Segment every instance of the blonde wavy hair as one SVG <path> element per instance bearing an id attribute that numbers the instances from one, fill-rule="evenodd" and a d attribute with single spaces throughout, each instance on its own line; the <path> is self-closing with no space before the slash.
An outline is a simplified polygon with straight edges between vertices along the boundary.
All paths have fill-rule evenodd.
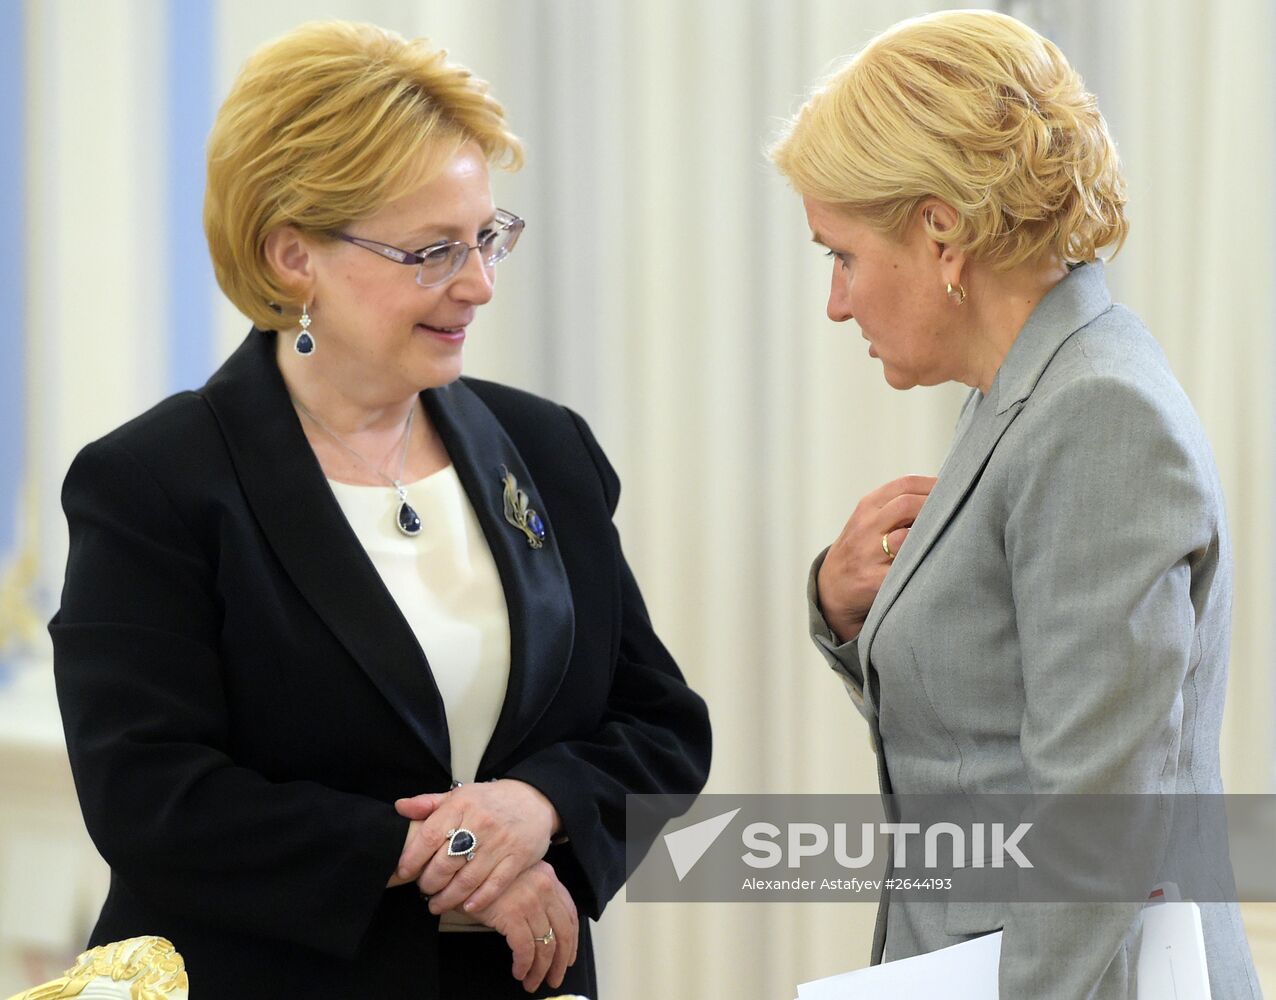
<path id="1" fill-rule="evenodd" d="M 1126 188 L 1115 147 L 1094 97 L 1055 45 L 1012 17 L 989 11 L 956 11 L 904 21 L 874 39 L 811 95 L 768 152 L 772 160 L 800 194 L 841 207 L 884 233 L 901 237 L 925 199 L 936 197 L 956 210 L 957 223 L 945 230 L 929 217 L 922 222 L 932 239 L 964 248 L 972 257 L 1002 271 L 1044 256 L 1069 262 L 1093 261 L 1103 248 L 1118 252 L 1127 235 Z"/>
<path id="2" fill-rule="evenodd" d="M 476 142 L 492 165 L 518 170 L 522 163 L 522 144 L 507 128 L 502 107 L 488 93 L 488 85 L 448 59 L 446 52 L 424 39 L 410 39 L 369 24 L 333 21 L 306 24 L 259 49 L 245 64 L 218 113 L 208 142 L 204 226 L 217 279 L 228 298 L 260 328 L 273 328 L 298 311 L 302 303 L 280 283 L 265 257 L 266 235 L 285 224 L 319 236 L 376 213 L 390 201 L 429 180 L 466 142 Z"/>

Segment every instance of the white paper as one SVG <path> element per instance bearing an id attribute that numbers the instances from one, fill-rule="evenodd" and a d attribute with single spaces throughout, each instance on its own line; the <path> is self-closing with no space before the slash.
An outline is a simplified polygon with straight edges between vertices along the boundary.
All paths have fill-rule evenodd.
<path id="1" fill-rule="evenodd" d="M 948 948 L 799 985 L 797 1000 L 876 1000 L 887 995 L 894 1000 L 929 1000 L 940 995 L 947 1000 L 998 1000 L 998 972 L 1002 933 L 998 931 Z M 1167 902 L 1148 907 L 1144 912 L 1143 931 L 1138 964 L 1138 1000 L 1211 1000 L 1199 907 L 1190 902 Z"/>
<path id="2" fill-rule="evenodd" d="M 998 970 L 1002 933 L 998 932 L 932 952 L 799 985 L 798 1000 L 878 1000 L 885 995 L 897 1000 L 943 997 L 947 1000 L 998 1000 Z"/>

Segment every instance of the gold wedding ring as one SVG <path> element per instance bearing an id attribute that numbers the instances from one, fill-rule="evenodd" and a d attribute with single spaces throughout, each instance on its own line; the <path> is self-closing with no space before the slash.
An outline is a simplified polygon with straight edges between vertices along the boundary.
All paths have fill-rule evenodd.
<path id="1" fill-rule="evenodd" d="M 893 561 L 896 555 L 890 548 L 889 543 L 889 532 L 882 535 L 882 548 L 889 561 Z"/>

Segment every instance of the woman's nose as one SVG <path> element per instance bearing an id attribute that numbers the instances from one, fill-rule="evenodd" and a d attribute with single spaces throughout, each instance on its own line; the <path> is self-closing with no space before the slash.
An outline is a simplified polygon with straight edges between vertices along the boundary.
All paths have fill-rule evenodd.
<path id="1" fill-rule="evenodd" d="M 494 269 L 484 264 L 481 251 L 471 250 L 462 267 L 451 280 L 449 292 L 452 296 L 466 302 L 480 305 L 492 300 L 494 289 Z"/>
<path id="2" fill-rule="evenodd" d="M 841 273 L 839 263 L 834 260 L 830 291 L 827 306 L 827 315 L 833 322 L 843 322 L 853 318 L 853 311 L 851 307 L 847 278 Z"/>

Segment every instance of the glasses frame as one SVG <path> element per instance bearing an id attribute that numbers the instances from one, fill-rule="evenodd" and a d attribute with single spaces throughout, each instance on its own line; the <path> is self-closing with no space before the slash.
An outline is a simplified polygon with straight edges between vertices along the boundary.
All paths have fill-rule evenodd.
<path id="1" fill-rule="evenodd" d="M 342 231 L 330 231 L 330 236 L 374 253 L 393 262 L 417 268 L 415 278 L 417 284 L 425 288 L 436 287 L 449 281 L 461 271 L 467 261 L 471 251 L 482 250 L 483 244 L 470 245 L 462 241 L 450 241 L 435 243 L 416 251 L 411 251 L 388 244 L 353 235 Z M 480 258 L 485 266 L 491 268 L 509 256 L 517 242 L 526 224 L 523 219 L 511 212 L 497 208 L 493 217 L 496 232 L 509 232 L 510 238 L 497 255 L 487 258 Z M 423 266 L 426 262 L 425 254 L 438 252 L 445 249 L 449 251 L 452 267 L 445 276 L 426 282 L 423 278 Z"/>

